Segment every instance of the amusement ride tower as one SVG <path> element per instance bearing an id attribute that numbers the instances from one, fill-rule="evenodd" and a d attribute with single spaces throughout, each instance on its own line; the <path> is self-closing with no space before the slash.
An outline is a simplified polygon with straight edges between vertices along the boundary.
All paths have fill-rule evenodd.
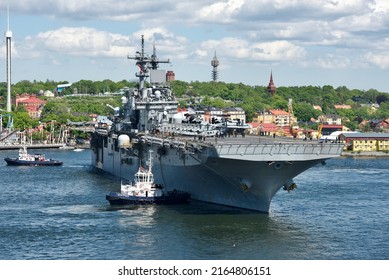
<path id="1" fill-rule="evenodd" d="M 212 80 L 215 82 L 219 81 L 218 80 L 218 70 L 217 68 L 219 64 L 219 62 L 216 56 L 216 50 L 214 56 L 214 57 L 212 61 L 211 62 L 212 68 L 213 66 L 212 75 Z"/>
<path id="2" fill-rule="evenodd" d="M 7 112 L 11 112 L 11 47 L 12 31 L 9 30 L 9 9 L 8 7 L 7 14 L 7 31 L 5 32 L 6 42 L 6 61 L 7 89 L 7 109 L 6 107 Z"/>

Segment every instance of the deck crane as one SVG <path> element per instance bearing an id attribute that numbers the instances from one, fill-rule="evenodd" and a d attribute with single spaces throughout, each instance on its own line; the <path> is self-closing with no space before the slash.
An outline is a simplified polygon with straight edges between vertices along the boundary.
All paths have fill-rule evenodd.
<path id="1" fill-rule="evenodd" d="M 290 132 L 293 137 L 296 137 L 298 133 L 298 126 L 296 117 L 294 115 L 293 111 L 292 98 L 289 98 L 288 103 L 289 121 L 289 126 Z"/>

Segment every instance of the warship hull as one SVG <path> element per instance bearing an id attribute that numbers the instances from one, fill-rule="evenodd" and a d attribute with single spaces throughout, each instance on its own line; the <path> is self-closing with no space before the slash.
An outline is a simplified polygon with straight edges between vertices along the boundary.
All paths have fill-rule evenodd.
<path id="1" fill-rule="evenodd" d="M 178 110 L 179 105 L 171 88 L 167 82 L 167 74 L 158 68 L 160 63 L 169 63 L 169 60 L 158 60 L 154 46 L 152 56 L 146 54 L 144 48 L 144 37 L 141 35 L 141 51 L 136 52 L 135 56 L 127 58 L 134 60 L 140 71 L 134 74 L 139 78 L 138 86 L 127 90 L 121 99 L 122 108 L 115 108 L 112 122 L 100 120 L 92 136 L 91 146 L 92 150 L 92 165 L 100 169 L 126 179 L 131 179 L 145 160 L 150 150 L 153 150 L 153 171 L 155 180 L 163 185 L 169 190 L 175 189 L 188 192 L 192 199 L 229 206 L 268 212 L 273 195 L 282 187 L 289 191 L 296 187 L 293 178 L 309 168 L 327 159 L 340 156 L 343 145 L 326 143 L 296 141 L 277 138 L 278 144 L 271 138 L 248 137 L 246 132 L 250 128 L 241 117 L 233 118 L 227 113 L 213 115 L 211 119 L 206 121 L 204 115 L 200 113 Z M 148 86 L 146 80 L 151 81 Z"/>
<path id="2" fill-rule="evenodd" d="M 342 150 L 342 144 L 337 144 L 312 142 L 311 144 L 291 142 L 258 144 L 258 137 L 235 138 L 211 143 L 198 143 L 189 146 L 187 141 L 186 146 L 174 145 L 174 140 L 169 144 L 164 140 L 153 137 L 146 138 L 127 148 L 115 148 L 117 136 L 113 137 L 95 136 L 92 146 L 92 166 L 125 179 L 133 179 L 131 174 L 135 174 L 141 163 L 145 161 L 149 150 L 153 150 L 155 156 L 154 161 L 154 174 L 156 181 L 161 182 L 169 190 L 176 189 L 190 193 L 192 199 L 217 204 L 254 210 L 267 213 L 269 209 L 272 198 L 279 189 L 283 188 L 287 189 L 296 187 L 293 178 L 308 169 L 330 158 L 338 157 Z"/>

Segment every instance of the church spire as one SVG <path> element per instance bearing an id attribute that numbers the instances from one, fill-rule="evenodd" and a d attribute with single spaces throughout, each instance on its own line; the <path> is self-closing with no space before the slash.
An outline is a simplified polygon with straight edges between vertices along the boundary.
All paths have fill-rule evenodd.
<path id="1" fill-rule="evenodd" d="M 270 79 L 269 83 L 267 87 L 268 92 L 273 96 L 275 94 L 276 88 L 274 84 L 272 74 L 272 70 L 271 72 Z"/>

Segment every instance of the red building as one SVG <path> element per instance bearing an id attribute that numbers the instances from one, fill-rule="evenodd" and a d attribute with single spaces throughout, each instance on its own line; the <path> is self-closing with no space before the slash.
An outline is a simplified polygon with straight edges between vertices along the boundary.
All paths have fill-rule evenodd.
<path id="1" fill-rule="evenodd" d="M 169 81 L 174 81 L 175 79 L 175 73 L 173 71 L 169 70 L 168 72 L 167 70 L 166 76 L 166 80 Z"/>
<path id="2" fill-rule="evenodd" d="M 39 118 L 43 109 L 43 108 L 46 103 L 47 102 L 38 98 L 35 95 L 23 94 L 21 95 L 16 96 L 15 103 L 15 107 L 22 106 L 26 109 L 28 113 L 31 118 Z"/>

